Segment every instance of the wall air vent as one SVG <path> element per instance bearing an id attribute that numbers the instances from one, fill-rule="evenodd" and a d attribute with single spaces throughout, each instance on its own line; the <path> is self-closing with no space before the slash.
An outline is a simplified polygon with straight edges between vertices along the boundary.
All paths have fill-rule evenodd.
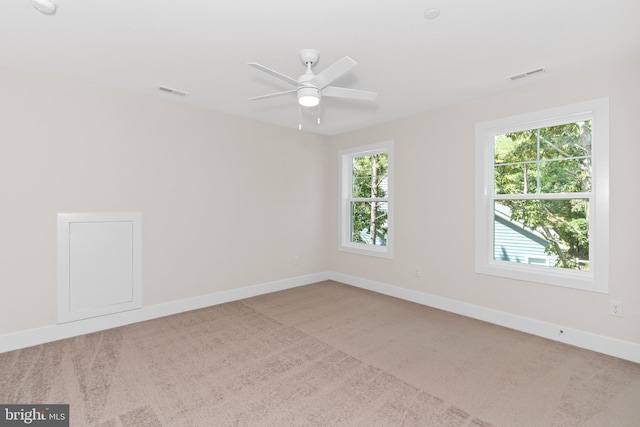
<path id="1" fill-rule="evenodd" d="M 514 81 L 518 80 L 538 74 L 542 73 L 546 71 L 545 68 L 540 68 L 533 70 L 523 73 L 515 75 L 509 77 L 509 80 Z"/>
<path id="2" fill-rule="evenodd" d="M 164 92 L 179 96 L 183 96 L 183 97 L 188 95 L 188 92 L 183 91 L 171 88 L 164 86 L 159 86 L 159 90 L 163 92 Z"/>

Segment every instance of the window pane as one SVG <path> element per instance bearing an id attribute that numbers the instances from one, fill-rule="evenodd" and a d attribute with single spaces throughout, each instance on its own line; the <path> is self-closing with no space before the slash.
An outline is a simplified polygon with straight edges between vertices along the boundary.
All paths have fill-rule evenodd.
<path id="1" fill-rule="evenodd" d="M 494 139 L 494 177 L 496 194 L 535 194 L 569 192 L 591 192 L 591 121 L 585 121 L 498 135 Z"/>
<path id="2" fill-rule="evenodd" d="M 496 164 L 494 170 L 495 194 L 523 194 L 536 193 L 537 185 L 537 167 L 536 163 L 527 162 L 523 163 Z"/>
<path id="3" fill-rule="evenodd" d="M 381 246 L 386 246 L 387 242 L 387 230 L 388 232 L 387 220 L 388 202 L 351 202 L 351 242 L 369 244 Z"/>
<path id="4" fill-rule="evenodd" d="M 591 158 L 576 159 L 549 161 L 544 161 L 540 162 L 540 193 L 583 192 L 587 192 L 591 191 Z"/>
<path id="5" fill-rule="evenodd" d="M 536 130 L 528 130 L 526 131 L 496 135 L 494 144 L 495 156 L 495 164 L 528 161 L 536 161 L 537 157 Z"/>
<path id="6" fill-rule="evenodd" d="M 538 200 L 503 200 L 494 203 L 494 259 L 511 262 L 548 265 L 553 267 L 585 270 L 589 270 L 588 200 L 582 199 Z"/>
<path id="7" fill-rule="evenodd" d="M 383 198 L 387 196 L 388 168 L 388 156 L 386 152 L 369 156 L 354 157 L 352 163 L 352 197 L 357 198 Z"/>
<path id="8" fill-rule="evenodd" d="M 566 124 L 539 129 L 536 138 L 539 138 L 540 146 L 540 159 L 565 159 L 575 157 L 591 156 L 591 142 L 592 138 L 591 131 L 591 121 L 585 121 Z"/>

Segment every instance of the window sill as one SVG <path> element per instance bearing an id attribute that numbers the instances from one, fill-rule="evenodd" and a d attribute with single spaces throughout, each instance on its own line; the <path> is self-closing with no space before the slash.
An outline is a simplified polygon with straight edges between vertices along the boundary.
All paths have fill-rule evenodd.
<path id="1" fill-rule="evenodd" d="M 502 261 L 490 261 L 488 263 L 476 266 L 477 273 L 549 285 L 601 293 L 608 293 L 608 285 L 607 281 L 597 277 L 593 272 L 581 271 L 544 266 Z"/>
<path id="2" fill-rule="evenodd" d="M 375 257 L 389 259 L 393 259 L 393 254 L 391 249 L 387 246 L 378 246 L 363 244 L 352 243 L 350 244 L 344 244 L 339 246 L 338 250 L 342 252 L 352 253 L 362 255 Z"/>

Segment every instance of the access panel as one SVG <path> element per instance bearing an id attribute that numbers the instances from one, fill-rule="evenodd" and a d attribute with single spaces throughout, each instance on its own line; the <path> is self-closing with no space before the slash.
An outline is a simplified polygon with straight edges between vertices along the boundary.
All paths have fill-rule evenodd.
<path id="1" fill-rule="evenodd" d="M 82 319 L 125 311 L 141 307 L 141 213 L 60 213 L 58 219 L 58 323 Z"/>

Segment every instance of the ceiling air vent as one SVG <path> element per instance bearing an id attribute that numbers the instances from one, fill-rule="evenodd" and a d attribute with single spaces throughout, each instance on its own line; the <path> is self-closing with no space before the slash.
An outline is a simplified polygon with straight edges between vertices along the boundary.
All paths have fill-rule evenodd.
<path id="1" fill-rule="evenodd" d="M 179 96 L 183 96 L 183 97 L 188 95 L 188 92 L 183 91 L 171 88 L 164 86 L 159 86 L 159 90 L 163 92 L 164 92 Z"/>
<path id="2" fill-rule="evenodd" d="M 546 71 L 544 68 L 540 68 L 533 70 L 523 73 L 515 75 L 509 77 L 509 80 L 514 81 L 518 80 L 538 74 L 542 73 Z"/>

